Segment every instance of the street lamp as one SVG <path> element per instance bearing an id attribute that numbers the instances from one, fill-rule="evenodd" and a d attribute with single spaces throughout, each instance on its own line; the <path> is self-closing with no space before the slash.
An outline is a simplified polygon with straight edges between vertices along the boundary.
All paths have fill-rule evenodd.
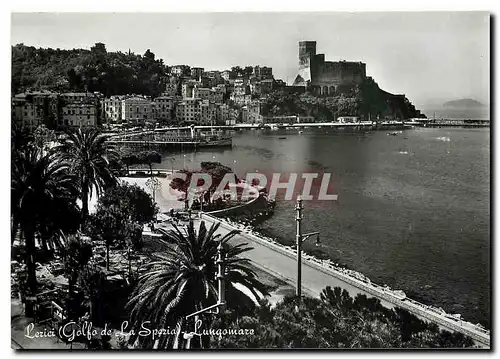
<path id="1" fill-rule="evenodd" d="M 296 239 L 297 261 L 297 280 L 296 295 L 300 302 L 301 296 L 301 266 L 302 262 L 301 258 L 302 250 L 302 243 L 306 240 L 312 236 L 316 236 L 316 246 L 318 246 L 320 242 L 320 232 L 314 232 L 303 234 L 302 233 L 301 223 L 303 218 L 302 215 L 302 210 L 304 209 L 300 195 L 299 195 L 297 199 L 296 212 Z"/>
<path id="2" fill-rule="evenodd" d="M 185 317 L 186 321 L 193 316 L 195 319 L 195 327 L 197 321 L 200 314 L 223 314 L 226 306 L 225 295 L 225 253 L 223 253 L 222 243 L 220 240 L 217 251 L 217 257 L 216 262 L 218 269 L 216 277 L 218 284 L 218 296 L 216 304 L 210 306 L 190 314 Z M 195 332 L 189 333 L 185 332 L 183 337 L 187 340 L 186 349 L 190 349 L 191 341 L 194 336 Z"/>
<path id="3" fill-rule="evenodd" d="M 200 197 L 200 212 L 203 212 L 203 206 L 204 196 L 207 191 L 202 191 Z"/>
<path id="4" fill-rule="evenodd" d="M 175 161 L 175 158 L 171 157 L 170 159 L 171 163 L 171 172 L 172 176 L 174 172 L 173 168 L 173 165 Z"/>

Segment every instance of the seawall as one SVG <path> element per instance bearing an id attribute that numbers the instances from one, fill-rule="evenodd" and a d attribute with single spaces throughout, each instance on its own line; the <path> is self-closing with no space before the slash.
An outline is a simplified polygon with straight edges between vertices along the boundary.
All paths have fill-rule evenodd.
<path id="1" fill-rule="evenodd" d="M 337 286 L 347 290 L 351 296 L 355 296 L 359 293 L 379 299 L 382 305 L 391 308 L 396 306 L 407 310 L 421 319 L 435 323 L 441 328 L 446 330 L 460 332 L 471 337 L 477 345 L 488 348 L 490 344 L 490 332 L 466 321 L 449 318 L 444 311 L 423 304 L 409 298 L 403 297 L 389 288 L 375 284 L 361 274 L 356 272 L 338 267 L 330 261 L 323 261 L 303 253 L 302 258 L 302 285 L 306 293 L 317 297 L 326 286 L 336 287 Z M 254 249 L 246 253 L 245 257 L 249 259 L 259 267 L 294 285 L 297 267 L 296 256 L 296 251 L 290 247 L 286 247 L 261 236 L 256 233 L 252 233 L 250 229 L 244 229 L 231 241 L 236 244 L 248 242 Z M 209 223 L 220 223 L 220 230 L 229 231 L 236 229 L 240 226 L 230 224 L 208 214 L 202 213 L 200 218 Z"/>

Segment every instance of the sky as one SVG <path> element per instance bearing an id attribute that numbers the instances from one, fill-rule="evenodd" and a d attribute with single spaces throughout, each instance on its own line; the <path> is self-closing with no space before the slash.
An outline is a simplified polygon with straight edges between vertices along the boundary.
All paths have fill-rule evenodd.
<path id="1" fill-rule="evenodd" d="M 298 71 L 298 42 L 304 40 L 317 40 L 317 53 L 324 53 L 326 61 L 364 61 L 367 65 L 367 75 L 372 76 L 382 89 L 394 93 L 404 93 L 419 108 L 430 108 L 449 100 L 464 98 L 473 98 L 488 105 L 490 94 L 490 18 L 487 12 L 348 12 L 238 13 L 13 13 L 11 17 L 11 45 L 22 43 L 29 46 L 67 49 L 78 48 L 89 48 L 97 42 L 104 42 L 108 51 L 130 51 L 143 54 L 148 48 L 167 65 L 184 64 L 216 70 L 223 70 L 232 66 L 259 65 L 272 67 L 275 77 L 292 83 Z"/>

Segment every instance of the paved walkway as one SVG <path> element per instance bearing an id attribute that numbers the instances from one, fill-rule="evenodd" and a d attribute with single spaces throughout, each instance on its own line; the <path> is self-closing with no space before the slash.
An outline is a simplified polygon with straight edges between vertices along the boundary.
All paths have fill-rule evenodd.
<path id="1" fill-rule="evenodd" d="M 296 257 L 284 255 L 283 252 L 274 251 L 264 244 L 256 241 L 251 241 L 247 238 L 241 235 L 237 235 L 229 242 L 234 245 L 242 243 L 248 243 L 253 249 L 241 255 L 242 257 L 250 259 L 252 264 L 268 272 L 289 284 L 295 288 L 296 284 L 297 262 Z M 317 297 L 326 286 L 339 287 L 348 290 L 351 296 L 355 297 L 358 293 L 370 295 L 353 286 L 334 277 L 330 274 L 321 271 L 303 261 L 302 266 L 302 293 Z M 230 230 L 224 226 L 220 226 L 218 232 L 223 235 L 228 234 Z M 206 217 L 204 219 L 206 223 L 214 223 Z M 200 220 L 196 220 L 195 223 L 198 227 Z"/>

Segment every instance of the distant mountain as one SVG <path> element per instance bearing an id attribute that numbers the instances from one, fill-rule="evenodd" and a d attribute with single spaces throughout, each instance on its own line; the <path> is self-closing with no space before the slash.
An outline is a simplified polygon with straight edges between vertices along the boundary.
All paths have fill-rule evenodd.
<path id="1" fill-rule="evenodd" d="M 448 101 L 443 104 L 443 107 L 450 108 L 474 108 L 485 107 L 486 105 L 480 102 L 473 99 L 460 99 L 458 100 Z"/>

